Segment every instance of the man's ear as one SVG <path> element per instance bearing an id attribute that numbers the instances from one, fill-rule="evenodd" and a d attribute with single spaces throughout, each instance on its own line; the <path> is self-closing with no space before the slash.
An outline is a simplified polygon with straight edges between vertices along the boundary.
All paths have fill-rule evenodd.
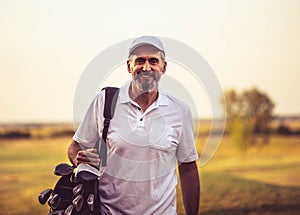
<path id="1" fill-rule="evenodd" d="M 166 71 L 167 63 L 165 60 L 164 63 L 162 71 L 163 75 Z"/>
<path id="2" fill-rule="evenodd" d="M 127 60 L 127 69 L 129 73 L 131 73 L 130 62 L 130 60 Z"/>

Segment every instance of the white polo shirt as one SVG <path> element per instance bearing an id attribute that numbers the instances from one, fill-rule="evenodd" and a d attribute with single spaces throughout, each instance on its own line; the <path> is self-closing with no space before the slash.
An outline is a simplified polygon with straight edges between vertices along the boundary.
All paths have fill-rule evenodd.
<path id="1" fill-rule="evenodd" d="M 176 168 L 176 159 L 180 162 L 189 162 L 197 160 L 198 156 L 194 145 L 193 122 L 189 107 L 184 103 L 160 90 L 157 100 L 144 112 L 141 109 L 138 104 L 131 99 L 128 94 L 129 90 L 130 82 L 127 82 L 120 90 L 115 112 L 108 131 L 107 142 L 108 149 L 107 166 L 99 181 L 100 200 L 102 204 L 102 214 L 132 214 L 136 215 L 153 214 L 165 214 L 169 215 L 176 214 L 176 190 L 177 180 L 175 168 Z M 103 123 L 104 93 L 102 90 L 94 99 L 73 138 L 77 142 L 87 147 L 94 147 L 98 138 L 102 136 Z"/>

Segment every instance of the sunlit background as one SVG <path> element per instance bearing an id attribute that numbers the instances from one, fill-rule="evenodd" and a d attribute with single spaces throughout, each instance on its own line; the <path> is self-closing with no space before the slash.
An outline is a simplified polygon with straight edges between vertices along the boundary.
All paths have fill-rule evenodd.
<path id="1" fill-rule="evenodd" d="M 127 1 L 87 1 L 67 0 L 61 1 L 43 0 L 11 1 L 0 0 L 0 7 L 0 96 L 1 100 L 0 111 L 0 122 L 72 122 L 73 101 L 75 90 L 80 76 L 90 61 L 103 50 L 118 42 L 146 34 L 172 38 L 182 42 L 193 48 L 206 59 L 215 72 L 223 88 L 234 88 L 241 90 L 255 86 L 267 93 L 275 102 L 275 115 L 291 115 L 298 114 L 300 109 L 300 99 L 298 99 L 300 74 L 300 1 L 294 0 L 252 0 L 172 1 L 162 1 L 154 0 L 144 4 L 137 0 Z M 209 108 L 202 108 L 200 116 L 204 117 L 209 115 Z M 173 73 L 170 66 L 168 73 Z"/>
<path id="2" fill-rule="evenodd" d="M 53 188 L 58 177 L 53 174 L 54 166 L 62 162 L 68 163 L 67 150 L 74 132 L 73 119 L 73 108 L 77 87 L 85 70 L 96 56 L 120 42 L 147 34 L 176 40 L 197 51 L 208 63 L 216 75 L 222 88 L 227 92 L 235 92 L 239 95 L 249 89 L 259 89 L 251 92 L 264 92 L 275 104 L 275 110 L 260 121 L 271 127 L 267 132 L 256 134 L 249 128 L 255 121 L 240 114 L 239 110 L 231 115 L 227 115 L 225 135 L 218 130 L 211 133 L 211 118 L 212 107 L 204 88 L 181 63 L 169 62 L 167 70 L 160 84 L 177 97 L 184 99 L 190 105 L 194 116 L 202 119 L 194 121 L 195 143 L 199 157 L 214 156 L 205 166 L 198 162 L 201 181 L 201 215 L 226 215 L 257 214 L 298 215 L 300 210 L 300 134 L 300 100 L 298 96 L 300 92 L 300 0 L 162 0 L 141 1 L 135 0 L 118 1 L 88 0 L 0 0 L 0 144 L 1 148 L 0 165 L 0 207 L 0 215 L 46 214 L 50 206 L 38 204 L 37 197 L 45 188 Z M 107 72 L 99 87 L 110 85 L 120 86 L 130 78 L 124 65 L 117 65 L 112 71 L 99 71 L 99 75 Z M 177 214 L 185 214 L 179 185 L 177 191 Z M 228 99 L 229 107 L 234 107 L 246 100 L 240 100 L 236 103 Z M 216 148 L 216 138 L 222 134 L 222 143 Z M 214 151 L 204 151 L 205 146 L 213 147 Z M 263 107 L 270 107 L 271 102 L 267 103 L 265 98 Z M 207 143 L 208 135 L 213 141 Z"/>

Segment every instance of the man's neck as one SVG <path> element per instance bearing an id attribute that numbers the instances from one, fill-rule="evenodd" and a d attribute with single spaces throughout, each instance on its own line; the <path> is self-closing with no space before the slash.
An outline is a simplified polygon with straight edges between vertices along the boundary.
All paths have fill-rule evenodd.
<path id="1" fill-rule="evenodd" d="M 147 111 L 146 110 L 153 102 L 155 102 L 158 97 L 158 91 L 157 89 L 150 92 L 141 92 L 136 88 L 131 85 L 131 86 L 129 89 L 129 94 L 131 98 L 132 99 L 141 107 L 143 111 Z"/>

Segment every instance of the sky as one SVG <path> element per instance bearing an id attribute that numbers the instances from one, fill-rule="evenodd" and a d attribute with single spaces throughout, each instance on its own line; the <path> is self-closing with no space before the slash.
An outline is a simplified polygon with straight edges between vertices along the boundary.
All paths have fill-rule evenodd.
<path id="1" fill-rule="evenodd" d="M 235 88 L 238 92 L 255 86 L 269 95 L 275 104 L 274 114 L 283 115 L 292 115 L 300 113 L 300 100 L 298 96 L 300 92 L 300 1 L 296 0 L 211 0 L 161 1 L 157 0 L 147 1 L 130 0 L 124 1 L 39 0 L 12 0 L 8 1 L 0 0 L 0 122 L 61 122 L 73 120 L 73 104 L 76 87 L 84 70 L 97 55 L 120 41 L 131 39 L 146 34 L 175 39 L 193 48 L 204 58 L 213 70 L 223 89 Z M 202 103 L 197 102 L 196 106 L 199 116 L 203 117 L 211 115 L 209 101 L 204 99 Z M 167 73 L 172 74 L 172 70 L 177 66 L 171 64 Z M 120 67 L 126 74 L 125 68 Z M 182 81 L 178 76 L 177 81 Z M 188 84 L 183 84 L 188 88 Z"/>

